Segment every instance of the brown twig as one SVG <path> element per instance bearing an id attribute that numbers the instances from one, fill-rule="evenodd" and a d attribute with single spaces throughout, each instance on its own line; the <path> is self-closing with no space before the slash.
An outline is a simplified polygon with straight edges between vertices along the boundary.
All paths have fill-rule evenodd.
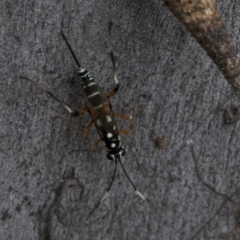
<path id="1" fill-rule="evenodd" d="M 238 98 L 240 99 L 240 59 L 237 53 L 237 51 L 232 39 L 229 35 L 227 31 L 226 27 L 220 16 L 215 3 L 215 0 L 197 0 L 193 1 L 185 0 L 163 0 L 172 13 L 177 17 L 179 21 L 183 23 L 187 29 L 191 34 L 206 51 L 209 56 L 215 63 L 224 76 L 232 86 Z"/>

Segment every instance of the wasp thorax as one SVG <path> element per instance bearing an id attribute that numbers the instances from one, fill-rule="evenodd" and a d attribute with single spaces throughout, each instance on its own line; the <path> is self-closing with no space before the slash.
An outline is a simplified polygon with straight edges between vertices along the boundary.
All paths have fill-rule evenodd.
<path id="1" fill-rule="evenodd" d="M 108 133 L 107 134 L 105 141 L 105 145 L 108 150 L 109 150 L 111 151 L 109 152 L 118 150 L 121 146 L 121 141 L 117 138 L 112 135 L 114 134 Z"/>

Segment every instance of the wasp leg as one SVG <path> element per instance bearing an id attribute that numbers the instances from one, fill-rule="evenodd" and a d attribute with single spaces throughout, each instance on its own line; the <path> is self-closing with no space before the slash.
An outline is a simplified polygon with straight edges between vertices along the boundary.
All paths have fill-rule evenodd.
<path id="1" fill-rule="evenodd" d="M 136 107 L 136 103 L 135 103 L 132 109 L 132 115 L 130 116 L 128 116 L 124 114 L 116 112 L 112 113 L 117 117 L 127 121 L 134 121 L 136 122 L 137 115 L 135 113 Z"/>
<path id="2" fill-rule="evenodd" d="M 85 137 L 87 136 L 91 128 L 91 127 L 93 124 L 94 123 L 93 120 L 90 121 L 86 127 L 83 133 L 83 135 L 80 131 L 76 125 L 70 121 L 65 118 L 61 116 L 57 116 L 59 115 L 52 117 L 54 118 L 58 118 L 65 122 L 68 125 L 75 131 L 76 131 L 78 135 Z"/>
<path id="3" fill-rule="evenodd" d="M 121 129 L 120 128 L 119 133 L 124 134 L 128 134 L 128 135 L 133 133 L 134 132 L 136 128 L 136 123 L 130 130 L 128 129 Z"/>
<path id="4" fill-rule="evenodd" d="M 112 21 L 111 23 L 110 21 L 108 30 L 109 34 L 109 51 L 113 67 L 113 74 L 114 80 L 116 84 L 116 87 L 108 94 L 108 98 L 110 98 L 114 96 L 118 91 L 119 89 L 119 85 L 117 77 L 117 70 L 115 62 L 113 50 L 113 46 L 111 33 Z"/>
<path id="5" fill-rule="evenodd" d="M 115 112 L 113 113 L 115 116 L 127 121 L 131 121 L 134 119 L 130 116 L 128 116 L 121 113 Z"/>
<path id="6" fill-rule="evenodd" d="M 132 121 L 132 125 L 130 130 L 126 129 L 121 129 L 120 128 L 119 133 L 126 134 L 132 134 L 135 130 L 136 128 L 136 124 L 137 116 L 131 117 L 128 116 L 120 113 L 114 112 L 114 115 L 124 120 L 128 121 Z"/>
<path id="7" fill-rule="evenodd" d="M 86 137 L 88 134 L 90 130 L 92 125 L 93 125 L 94 121 L 92 120 L 91 120 L 86 127 L 83 134 L 83 137 Z"/>
<path id="8" fill-rule="evenodd" d="M 57 116 L 59 115 L 52 117 L 54 118 L 58 118 L 65 122 L 70 128 L 77 132 L 78 135 L 83 136 L 85 135 L 83 134 L 82 134 L 76 125 L 70 121 L 65 118 L 61 116 Z"/>
<path id="9" fill-rule="evenodd" d="M 85 112 L 86 108 L 81 108 L 75 111 L 73 111 L 70 107 L 60 100 L 54 95 L 52 93 L 49 89 L 42 87 L 41 85 L 34 81 L 26 77 L 22 77 L 22 76 L 19 78 L 24 79 L 33 83 L 37 88 L 46 93 L 66 109 L 71 115 L 76 116 L 81 115 Z"/>
<path id="10" fill-rule="evenodd" d="M 126 134 L 131 134 L 135 131 L 137 123 L 137 116 L 134 116 L 134 118 L 121 114 L 117 114 L 117 115 L 115 113 L 113 114 L 121 118 L 125 120 L 132 121 L 132 124 L 131 129 L 121 129 L 120 128 L 119 133 Z"/>
<path id="11" fill-rule="evenodd" d="M 74 116 L 83 115 L 86 110 L 86 108 L 80 108 L 76 110 L 70 113 L 72 114 L 70 115 Z"/>
<path id="12" fill-rule="evenodd" d="M 135 121 L 137 117 L 136 113 L 135 115 L 136 110 L 136 106 L 139 101 L 140 96 L 138 96 L 137 99 L 136 99 L 134 104 L 132 108 L 132 115 L 130 116 L 125 115 L 121 113 L 115 112 L 113 113 L 115 116 L 127 121 Z"/>
<path id="13" fill-rule="evenodd" d="M 100 139 L 98 139 L 92 146 L 90 149 L 79 149 L 70 151 L 69 153 L 78 152 L 82 151 L 85 152 L 91 152 L 95 150 L 98 146 L 99 144 L 102 140 Z"/>
<path id="14" fill-rule="evenodd" d="M 107 97 L 108 99 L 112 98 L 115 94 L 116 96 L 117 91 L 118 93 L 119 85 L 118 85 L 111 91 L 110 92 Z"/>
<path id="15" fill-rule="evenodd" d="M 138 101 L 139 97 L 138 97 L 134 104 L 133 108 L 132 109 L 132 116 L 128 116 L 121 113 L 115 112 L 113 113 L 115 116 L 127 121 L 131 121 L 132 123 L 131 129 L 130 130 L 126 129 L 121 129 L 120 128 L 119 133 L 126 134 L 131 134 L 135 131 L 137 123 L 137 119 L 138 117 L 135 113 L 137 101 Z"/>

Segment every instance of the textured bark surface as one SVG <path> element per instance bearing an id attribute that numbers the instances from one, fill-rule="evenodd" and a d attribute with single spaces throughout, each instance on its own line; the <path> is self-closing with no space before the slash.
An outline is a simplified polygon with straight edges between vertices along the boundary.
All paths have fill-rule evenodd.
<path id="1" fill-rule="evenodd" d="M 194 154 L 202 179 L 219 192 L 229 195 L 235 202 L 239 202 L 240 195 L 237 191 L 239 184 L 240 153 L 239 121 L 229 125 L 223 124 L 223 109 L 237 102 L 232 89 L 210 58 L 172 14 L 163 2 L 157 1 L 51 1 L 0 1 L 0 61 L 1 67 L 0 96 L 1 122 L 0 169 L 0 235 L 2 239 L 155 239 L 206 239 L 209 235 L 219 239 L 219 234 L 235 228 L 234 205 L 209 189 L 199 181 L 195 169 Z M 19 76 L 26 76 L 51 89 L 57 97 L 75 109 L 84 105 L 76 72 L 77 68 L 60 34 L 60 28 L 64 31 L 82 65 L 87 68 L 106 92 L 114 87 L 111 62 L 108 53 L 107 30 L 109 21 L 113 21 L 112 34 L 121 91 L 111 100 L 114 111 L 130 114 L 135 99 L 141 95 L 138 106 L 139 116 L 137 128 L 134 134 L 129 136 L 122 136 L 122 141 L 127 153 L 123 163 L 137 187 L 148 198 L 145 202 L 134 196 L 134 192 L 120 167 L 109 196 L 83 226 L 85 218 L 104 193 L 111 179 L 114 164 L 106 159 L 106 151 L 102 144 L 96 151 L 89 153 L 80 152 L 69 154 L 70 150 L 89 148 L 98 137 L 96 131 L 93 127 L 88 137 L 83 139 L 67 125 L 59 119 L 52 118 L 57 115 L 64 116 L 79 126 L 79 130 L 83 131 L 90 119 L 88 114 L 78 118 L 71 117 L 53 100 L 30 83 L 19 78 Z M 217 5 L 229 32 L 237 46 L 239 45 L 240 4 L 238 0 L 218 0 Z M 159 148 L 154 144 L 157 137 L 163 139 L 163 148 Z M 127 128 L 130 124 L 117 119 L 120 128 Z M 237 239 L 236 236 L 229 237 L 226 239 Z"/>
<path id="2" fill-rule="evenodd" d="M 201 0 L 193 1 L 185 0 L 181 1 L 171 0 L 165 0 L 166 4 L 176 17 L 185 25 L 188 30 L 192 35 L 207 52 L 207 53 L 216 64 L 225 77 L 230 83 L 233 87 L 240 101 L 240 59 L 234 43 L 232 38 L 231 38 L 219 13 L 216 5 L 215 0 Z"/>

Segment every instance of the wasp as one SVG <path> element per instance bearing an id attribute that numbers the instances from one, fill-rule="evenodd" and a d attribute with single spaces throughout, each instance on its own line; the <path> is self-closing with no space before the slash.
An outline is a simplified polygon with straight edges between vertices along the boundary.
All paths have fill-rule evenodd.
<path id="1" fill-rule="evenodd" d="M 23 79 L 27 80 L 31 82 L 38 88 L 47 94 L 54 99 L 59 103 L 73 116 L 83 115 L 82 114 L 87 111 L 92 119 L 86 127 L 83 135 L 86 136 L 88 133 L 92 125 L 94 124 L 98 133 L 100 138 L 94 143 L 90 150 L 95 150 L 100 142 L 104 142 L 107 150 L 107 155 L 106 155 L 108 159 L 115 162 L 115 167 L 113 175 L 110 183 L 105 194 L 104 195 L 98 205 L 106 198 L 112 185 L 115 175 L 117 168 L 118 161 L 119 162 L 126 176 L 133 187 L 135 191 L 135 195 L 137 195 L 144 200 L 145 198 L 137 189 L 128 175 L 123 165 L 121 160 L 124 155 L 125 157 L 126 151 L 122 145 L 120 137 L 120 133 L 126 134 L 130 134 L 134 129 L 130 130 L 122 129 L 123 130 L 118 130 L 114 115 L 126 120 L 132 120 L 132 118 L 124 115 L 120 113 L 114 113 L 111 106 L 110 99 L 117 93 L 119 89 L 119 85 L 113 51 L 113 47 L 111 33 L 111 29 L 112 23 L 109 23 L 109 29 L 108 27 L 109 37 L 109 42 L 110 54 L 113 67 L 113 73 L 115 84 L 116 84 L 114 88 L 109 94 L 105 94 L 105 93 L 102 89 L 87 70 L 81 66 L 72 49 L 72 48 L 63 32 L 61 30 L 60 32 L 68 48 L 78 67 L 78 75 L 79 79 L 85 104 L 85 108 L 80 108 L 74 111 L 67 105 L 56 97 L 52 92 L 45 88 L 41 86 L 36 82 L 26 77 L 20 77 Z"/>

